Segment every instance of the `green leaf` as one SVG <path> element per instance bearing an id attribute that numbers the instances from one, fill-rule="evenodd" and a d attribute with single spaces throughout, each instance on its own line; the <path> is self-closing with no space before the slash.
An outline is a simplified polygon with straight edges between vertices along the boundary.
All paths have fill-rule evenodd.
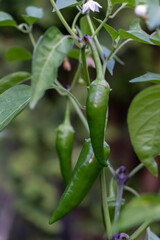
<path id="1" fill-rule="evenodd" d="M 57 0 L 56 3 L 56 5 L 59 10 L 67 7 L 72 7 L 80 4 L 80 2 L 78 2 L 75 0 L 66 0 L 68 1 L 64 0 Z M 53 11 L 54 12 L 55 12 L 54 8 Z"/>
<path id="2" fill-rule="evenodd" d="M 147 220 L 151 220 L 151 222 L 155 221 L 156 220 L 160 220 L 160 196 L 150 195 L 145 195 L 139 198 L 135 198 L 128 204 L 127 204 L 122 212 L 119 220 L 117 225 L 118 229 L 122 230 L 122 229 L 126 231 L 127 229 L 141 224 Z"/>
<path id="3" fill-rule="evenodd" d="M 160 97 L 160 87 L 158 84 L 157 86 L 153 86 L 146 89 L 139 93 L 133 100 L 130 106 L 128 114 L 128 124 L 129 132 L 132 144 L 135 151 L 139 159 L 148 169 L 154 176 L 157 176 L 157 164 L 153 158 L 160 154 Z"/>
<path id="4" fill-rule="evenodd" d="M 112 4 L 115 5 L 113 4 L 127 3 L 126 7 L 133 8 L 136 6 L 136 1 L 134 0 L 111 0 Z"/>
<path id="5" fill-rule="evenodd" d="M 29 25 L 33 25 L 35 22 L 43 17 L 44 13 L 42 8 L 38 8 L 33 6 L 28 6 L 26 9 L 26 11 L 27 15 L 22 15 L 24 19 Z"/>
<path id="6" fill-rule="evenodd" d="M 69 53 L 73 46 L 73 40 L 69 39 L 68 40 L 68 36 L 64 36 L 56 27 L 52 27 L 46 31 L 44 35 L 40 39 L 37 44 L 34 51 L 33 57 L 32 70 L 33 74 L 32 89 L 32 95 L 31 100 L 30 107 L 33 108 L 41 97 L 43 96 L 46 89 L 50 88 L 51 84 L 56 80 L 57 76 L 57 70 L 63 61 L 64 57 Z"/>
<path id="7" fill-rule="evenodd" d="M 117 39 L 118 35 L 118 32 L 113 28 L 109 25 L 104 23 L 103 25 L 106 30 L 109 34 L 113 40 Z M 100 24 L 102 21 L 96 18 L 93 19 L 96 19 Z"/>
<path id="8" fill-rule="evenodd" d="M 68 53 L 68 57 L 72 57 L 71 58 L 79 60 L 80 54 L 80 50 L 74 48 Z"/>
<path id="9" fill-rule="evenodd" d="M 17 115 L 26 107 L 29 102 L 31 93 L 30 88 L 29 86 L 25 85 L 17 85 L 19 86 L 15 86 L 9 89 L 0 95 L 0 131 L 1 131 L 10 123 L 13 118 Z"/>
<path id="10" fill-rule="evenodd" d="M 139 22 L 139 19 L 135 19 L 132 23 L 130 29 L 131 30 L 126 31 L 122 29 L 119 29 L 119 35 L 121 39 L 132 39 L 139 42 L 153 44 L 153 42 L 151 42 L 150 37 L 147 33 L 142 30 Z"/>
<path id="11" fill-rule="evenodd" d="M 18 46 L 13 46 L 15 47 L 11 47 L 8 51 L 6 55 L 6 60 L 9 61 L 18 61 L 31 60 L 32 58 L 32 54 L 26 49 L 22 47 Z"/>
<path id="12" fill-rule="evenodd" d="M 0 26 L 15 26 L 18 24 L 16 22 L 11 15 L 5 12 L 1 11 L 0 12 Z"/>
<path id="13" fill-rule="evenodd" d="M 153 34 L 152 35 L 150 38 L 150 39 L 155 45 L 160 46 L 160 39 L 159 34 L 160 33 L 156 32 Z"/>
<path id="14" fill-rule="evenodd" d="M 4 77 L 0 79 L 0 94 L 2 93 L 13 86 L 23 82 L 31 78 L 31 74 L 27 72 L 17 72 L 7 75 Z"/>
<path id="15" fill-rule="evenodd" d="M 146 20 L 149 29 L 152 30 L 159 26 L 160 24 L 160 7 L 159 0 L 147 0 L 148 9 L 147 22 Z"/>
<path id="16" fill-rule="evenodd" d="M 130 81 L 131 83 L 138 82 L 151 82 L 155 83 L 160 84 L 160 74 L 148 72 L 149 73 L 147 73 L 143 75 L 138 77 L 131 80 Z"/>
<path id="17" fill-rule="evenodd" d="M 148 226 L 146 236 L 145 235 L 145 240 L 160 240 L 160 238 L 156 235 L 150 230 L 150 226 L 149 228 Z"/>

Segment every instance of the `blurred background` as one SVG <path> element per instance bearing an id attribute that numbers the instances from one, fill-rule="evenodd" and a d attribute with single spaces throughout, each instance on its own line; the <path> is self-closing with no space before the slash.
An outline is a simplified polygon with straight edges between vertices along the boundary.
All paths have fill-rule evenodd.
<path id="1" fill-rule="evenodd" d="M 73 212 L 63 219 L 50 226 L 48 221 L 64 189 L 64 187 L 60 173 L 60 169 L 55 147 L 55 136 L 57 127 L 63 120 L 66 102 L 66 98 L 61 96 L 55 90 L 49 90 L 33 111 L 28 108 L 12 121 L 12 122 L 4 131 L 0 133 L 0 240 L 92 240 L 103 240 L 104 230 L 101 214 L 101 195 L 99 181 L 97 180 L 90 192 L 83 202 Z M 112 90 L 110 95 L 109 110 L 109 120 L 106 135 L 106 139 L 111 147 L 111 153 L 110 160 L 114 167 L 117 168 L 122 165 L 126 166 L 128 172 L 136 166 L 139 162 L 133 151 L 129 138 L 126 119 L 129 105 L 136 93 L 150 85 L 149 83 L 140 83 L 130 84 L 129 80 L 147 72 L 159 72 L 160 62 L 160 48 L 139 43 L 130 42 L 120 51 L 118 56 L 125 64 L 124 66 L 116 63 L 113 76 L 107 71 L 106 78 L 110 83 Z M 33 31 L 36 41 L 45 32 L 48 27 L 55 25 L 66 35 L 66 31 L 56 16 L 52 11 L 50 1 L 43 0 L 39 1 L 33 0 L 11 0 L 0 0 L 0 10 L 10 13 L 19 24 L 23 22 L 21 15 L 25 13 L 25 8 L 30 5 L 39 7 L 44 9 L 44 17 L 34 25 Z M 18 31 L 12 27 L 0 27 L 0 77 L 18 71 L 27 71 L 31 72 L 31 61 L 6 62 L 6 53 L 10 47 L 18 45 L 27 48 L 31 53 L 33 49 L 28 36 Z M 159 179 L 154 179 L 147 170 L 143 169 L 137 175 L 136 179 L 130 180 L 129 184 L 134 187 L 140 192 L 157 192 L 159 188 Z M 84 140 L 88 135 L 74 110 L 75 109 L 71 109 L 71 118 L 72 124 L 75 130 L 75 135 L 73 155 L 73 166 L 76 162 Z M 132 9 L 125 9 L 113 20 L 109 23 L 116 29 L 123 28 L 127 30 L 131 22 L 135 17 Z M 71 67 L 71 71 L 66 71 L 62 65 L 59 69 L 59 81 L 65 86 L 70 84 L 78 64 L 77 60 L 70 59 Z M 82 81 L 79 81 L 73 92 L 81 103 L 85 105 L 85 97 L 86 91 Z M 72 21 L 76 13 L 76 9 L 70 8 L 61 11 L 70 25 Z M 111 39 L 103 29 L 99 36 L 100 41 L 104 46 L 111 47 Z M 93 80 L 95 76 L 95 69 L 89 68 L 90 74 Z M 95 14 L 96 17 L 102 19 L 102 15 L 105 15 L 105 9 L 103 9 L 100 14 Z M 130 194 L 124 192 L 124 197 L 131 198 Z M 109 211 L 113 212 L 113 207 L 111 206 Z M 108 179 L 110 176 L 108 170 L 107 172 Z M 101 4 L 102 0 L 98 2 Z"/>

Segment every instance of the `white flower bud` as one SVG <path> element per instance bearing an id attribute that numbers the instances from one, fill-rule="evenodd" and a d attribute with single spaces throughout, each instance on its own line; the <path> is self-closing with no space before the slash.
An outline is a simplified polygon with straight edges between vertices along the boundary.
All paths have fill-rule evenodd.
<path id="1" fill-rule="evenodd" d="M 142 5 L 137 5 L 135 9 L 135 14 L 140 17 L 145 18 L 147 17 L 147 5 L 144 5 L 140 4 Z"/>

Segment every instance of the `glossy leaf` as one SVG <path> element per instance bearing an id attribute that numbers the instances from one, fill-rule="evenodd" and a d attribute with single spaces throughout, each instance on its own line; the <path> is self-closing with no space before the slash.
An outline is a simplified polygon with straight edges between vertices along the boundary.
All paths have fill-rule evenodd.
<path id="1" fill-rule="evenodd" d="M 126 7 L 134 8 L 136 4 L 136 1 L 134 0 L 111 0 L 111 1 L 113 5 L 116 4 L 120 4 L 121 2 L 121 4 L 126 2 L 127 3 Z"/>
<path id="2" fill-rule="evenodd" d="M 103 25 L 106 30 L 109 34 L 113 40 L 117 39 L 118 35 L 118 32 L 113 28 L 109 25 L 105 23 Z M 100 24 L 102 21 L 100 19 L 95 18 Z"/>
<path id="3" fill-rule="evenodd" d="M 18 46 L 13 46 L 15 47 L 11 47 L 8 51 L 6 55 L 6 60 L 9 61 L 18 61 L 31 60 L 32 58 L 32 54 L 26 49 L 22 47 Z"/>
<path id="4" fill-rule="evenodd" d="M 156 235 L 150 230 L 150 227 L 148 227 L 146 233 L 145 240 L 160 240 L 160 238 Z"/>
<path id="5" fill-rule="evenodd" d="M 25 85 L 17 85 L 19 86 L 15 86 L 9 89 L 0 95 L 0 131 L 1 131 L 10 123 L 13 118 L 17 115 L 26 107 L 29 102 L 31 93 L 30 88 L 29 86 Z"/>
<path id="6" fill-rule="evenodd" d="M 16 22 L 11 15 L 5 12 L 1 11 L 0 12 L 0 26 L 15 26 L 18 24 Z"/>
<path id="7" fill-rule="evenodd" d="M 33 74 L 32 89 L 32 95 L 31 100 L 30 107 L 33 108 L 41 97 L 43 96 L 46 89 L 50 88 L 51 84 L 56 80 L 57 76 L 57 70 L 63 61 L 64 58 L 69 52 L 72 48 L 74 42 L 70 39 L 68 39 L 68 36 L 64 36 L 56 27 L 52 27 L 46 31 L 44 35 L 44 36 L 41 37 L 36 46 L 35 49 L 33 56 L 32 70 Z"/>
<path id="8" fill-rule="evenodd" d="M 158 84 L 157 86 L 153 86 L 146 89 L 139 93 L 133 100 L 130 106 L 128 114 L 128 124 L 129 132 L 132 144 L 135 151 L 139 159 L 148 169 L 154 176 L 157 176 L 157 164 L 153 158 L 160 154 L 160 97 L 160 87 Z"/>
<path id="9" fill-rule="evenodd" d="M 126 31 L 122 29 L 119 29 L 119 35 L 121 39 L 126 39 L 124 38 L 128 39 L 126 38 L 132 39 L 139 42 L 153 44 L 153 43 L 150 39 L 150 34 L 149 36 L 146 32 L 145 33 L 142 29 L 140 25 L 140 21 L 139 19 L 135 19 L 132 23 L 130 27 L 130 30 Z"/>
<path id="10" fill-rule="evenodd" d="M 127 204 L 122 212 L 118 223 L 117 226 L 120 230 L 123 229 L 127 230 L 127 229 L 141 224 L 147 220 L 151 220 L 151 222 L 155 221 L 156 220 L 160 220 L 160 196 L 150 195 L 145 195 L 139 198 L 135 198 L 128 204 Z"/>
<path id="11" fill-rule="evenodd" d="M 66 0 L 68 1 L 64 0 L 57 0 L 56 3 L 56 5 L 59 10 L 64 8 L 69 7 L 75 6 L 81 4 L 75 0 Z M 54 12 L 55 12 L 54 8 L 53 11 Z"/>
<path id="12" fill-rule="evenodd" d="M 151 41 L 156 45 L 160 46 L 160 38 L 158 32 L 156 32 L 153 34 L 152 35 L 150 38 Z"/>
<path id="13" fill-rule="evenodd" d="M 35 22 L 43 17 L 44 13 L 43 14 L 43 10 L 42 8 L 38 8 L 33 6 L 28 6 L 26 9 L 26 11 L 27 15 L 22 15 L 24 19 L 29 25 L 33 25 Z"/>
<path id="14" fill-rule="evenodd" d="M 130 81 L 131 83 L 138 82 L 151 82 L 155 83 L 160 84 L 160 74 L 148 72 L 148 73 L 145 74 L 131 80 Z"/>
<path id="15" fill-rule="evenodd" d="M 68 57 L 72 57 L 71 58 L 79 60 L 80 54 L 80 50 L 74 48 L 68 53 Z"/>
<path id="16" fill-rule="evenodd" d="M 2 93 L 13 86 L 23 82 L 31 78 L 31 74 L 27 72 L 17 72 L 7 75 L 4 77 L 0 79 L 0 94 Z"/>

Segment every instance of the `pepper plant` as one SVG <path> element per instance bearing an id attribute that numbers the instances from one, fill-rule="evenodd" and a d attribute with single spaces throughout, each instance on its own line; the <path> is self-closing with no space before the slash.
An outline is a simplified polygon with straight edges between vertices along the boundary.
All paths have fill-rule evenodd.
<path id="1" fill-rule="evenodd" d="M 103 8 L 97 1 L 89 0 L 70 0 L 66 1 L 58 0 L 50 0 L 53 10 L 53 14 L 57 14 L 61 22 L 67 31 L 67 35 L 62 34 L 56 26 L 51 26 L 36 43 L 34 37 L 33 26 L 43 15 L 43 9 L 32 6 L 26 7 L 26 13 L 23 17 L 24 21 L 19 25 L 9 13 L 0 11 L 0 26 L 11 26 L 29 36 L 33 49 L 33 55 L 22 47 L 11 48 L 7 54 L 8 59 L 17 60 L 23 60 L 32 59 L 32 72 L 14 72 L 0 79 L 0 107 L 1 111 L 0 118 L 0 127 L 1 131 L 22 111 L 28 106 L 33 109 L 48 89 L 55 89 L 61 96 L 66 98 L 66 110 L 64 114 L 64 121 L 60 125 L 57 131 L 56 142 L 56 150 L 59 158 L 62 176 L 66 187 L 49 221 L 50 225 L 61 219 L 79 205 L 88 193 L 96 179 L 100 176 L 102 197 L 102 204 L 105 234 L 105 239 L 119 240 L 124 239 L 137 239 L 146 230 L 146 239 L 160 239 L 150 229 L 150 224 L 155 221 L 160 220 L 160 195 L 141 195 L 132 188 L 126 185 L 128 180 L 133 177 L 141 168 L 146 167 L 156 178 L 158 174 L 157 164 L 154 158 L 160 154 L 160 74 L 148 72 L 143 75 L 131 80 L 129 79 L 131 83 L 138 82 L 150 82 L 154 84 L 139 93 L 130 104 L 127 120 L 130 138 L 135 152 L 140 161 L 139 165 L 127 175 L 125 166 L 120 166 L 117 170 L 113 168 L 109 158 L 110 148 L 105 139 L 105 135 L 109 113 L 108 103 L 111 90 L 107 78 L 109 72 L 114 78 L 113 71 L 116 61 L 123 63 L 118 57 L 119 52 L 127 43 L 135 41 L 146 44 L 160 46 L 160 0 L 107 0 L 107 7 L 104 19 L 97 19 L 95 14 Z M 72 105 L 86 129 L 86 138 L 74 169 L 72 169 L 72 153 L 74 133 L 70 118 L 70 105 Z M 69 65 L 69 58 L 75 58 L 80 61 L 70 86 L 66 88 L 58 81 L 58 67 L 64 62 Z M 125 8 L 131 8 L 135 13 L 135 19 L 131 24 L 129 30 L 115 29 L 108 24 L 108 20 L 112 19 L 120 13 Z M 82 106 L 74 93 L 74 89 L 82 68 L 87 92 L 86 105 Z M 69 26 L 60 9 L 74 7 L 77 12 L 73 19 L 72 26 Z M 103 46 L 98 39 L 98 34 L 103 27 L 112 39 L 112 46 Z M 114 202 L 114 216 L 112 220 L 109 209 L 108 186 L 116 196 Z M 88 71 L 87 60 L 88 55 L 93 58 L 96 71 L 96 78 L 92 79 Z M 133 193 L 133 198 L 130 202 L 125 204 L 125 208 L 121 211 L 123 192 L 124 188 Z M 142 18 L 146 25 L 147 32 L 141 28 L 140 18 Z M 106 174 L 110 171 L 112 178 L 106 181 Z M 32 78 L 31 86 L 23 83 Z M 137 229 L 128 235 L 129 229 Z M 116 190 L 112 180 L 116 181 Z M 94 22 L 98 25 L 96 29 Z"/>

